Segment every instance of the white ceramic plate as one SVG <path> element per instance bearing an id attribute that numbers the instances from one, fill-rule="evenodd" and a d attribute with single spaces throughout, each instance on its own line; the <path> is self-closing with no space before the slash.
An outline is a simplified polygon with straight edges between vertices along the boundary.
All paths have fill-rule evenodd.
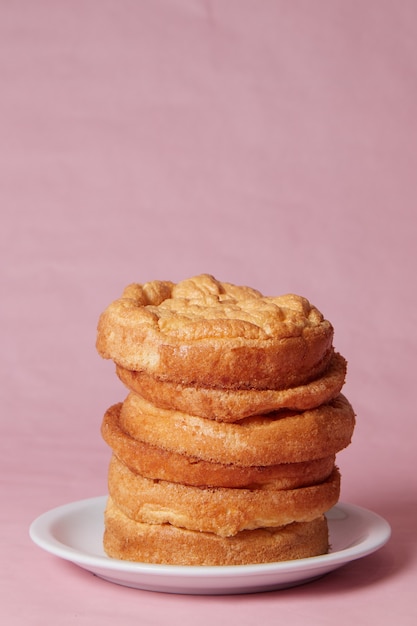
<path id="1" fill-rule="evenodd" d="M 110 582 L 143 590 L 187 594 L 230 594 L 249 593 L 287 588 L 311 581 L 351 561 L 365 556 L 377 550 L 387 542 L 391 533 L 390 525 L 377 514 L 354 505 L 339 503 L 327 513 L 330 535 L 331 553 L 321 556 L 291 561 L 245 566 L 170 566 L 128 562 L 107 557 L 102 549 L 102 538 L 104 530 L 103 515 L 107 497 L 103 496 L 71 503 L 46 512 L 34 521 L 30 528 L 30 535 L 33 541 L 44 550 L 81 567 Z"/>

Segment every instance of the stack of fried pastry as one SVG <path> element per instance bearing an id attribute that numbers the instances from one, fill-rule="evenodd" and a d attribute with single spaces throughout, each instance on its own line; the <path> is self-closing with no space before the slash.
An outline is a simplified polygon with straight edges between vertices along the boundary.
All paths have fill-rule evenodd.
<path id="1" fill-rule="evenodd" d="M 346 360 L 333 349 L 333 327 L 306 298 L 294 295 L 267 297 L 254 289 L 225 283 L 205 274 L 176 283 L 161 281 L 130 285 L 100 316 L 97 338 L 98 354 L 115 362 L 117 375 L 128 390 L 125 400 L 109 408 L 104 417 L 101 434 L 113 451 L 108 474 L 109 495 L 105 514 L 104 550 L 110 557 L 141 562 L 186 565 L 239 565 L 296 559 L 324 554 L 330 549 L 326 512 L 339 501 L 340 475 L 335 462 L 336 454 L 350 443 L 355 423 L 353 408 L 341 393 L 346 373 Z"/>

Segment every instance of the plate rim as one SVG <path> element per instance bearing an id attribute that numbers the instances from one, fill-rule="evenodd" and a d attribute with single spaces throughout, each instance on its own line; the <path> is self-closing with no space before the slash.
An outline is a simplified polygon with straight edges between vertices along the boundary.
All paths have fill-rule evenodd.
<path id="1" fill-rule="evenodd" d="M 104 555 L 94 555 L 83 552 L 58 540 L 52 533 L 53 524 L 65 518 L 69 513 L 74 514 L 84 508 L 101 506 L 103 512 L 108 495 L 103 495 L 74 501 L 52 508 L 38 516 L 30 525 L 29 534 L 32 541 L 39 547 L 47 552 L 91 571 L 98 568 L 109 573 L 122 571 L 126 573 L 181 578 L 204 578 L 215 579 L 233 577 L 241 577 L 283 573 L 306 572 L 319 569 L 329 570 L 366 556 L 378 550 L 389 541 L 391 534 L 391 527 L 387 520 L 377 513 L 357 505 L 339 501 L 327 514 L 331 519 L 332 514 L 340 511 L 349 517 L 356 516 L 367 520 L 370 533 L 355 545 L 323 555 L 288 561 L 243 565 L 209 566 L 183 565 L 169 565 L 127 561 L 111 558 Z"/>

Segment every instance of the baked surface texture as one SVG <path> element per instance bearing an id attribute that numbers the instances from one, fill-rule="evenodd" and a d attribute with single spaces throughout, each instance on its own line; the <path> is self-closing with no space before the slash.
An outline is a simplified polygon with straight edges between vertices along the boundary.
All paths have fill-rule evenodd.
<path id="1" fill-rule="evenodd" d="M 306 558 L 328 553 L 329 541 L 326 513 L 339 501 L 341 479 L 335 456 L 350 444 L 357 416 L 343 393 L 348 363 L 333 347 L 333 326 L 306 298 L 292 294 L 269 297 L 252 288 L 219 281 L 208 273 L 175 283 L 155 280 L 144 284 L 132 283 L 103 311 L 98 322 L 96 346 L 101 357 L 112 360 L 127 397 L 104 412 L 100 433 L 113 452 L 108 470 L 108 493 L 103 544 L 108 557 L 146 563 L 180 565 L 244 565 Z"/>
<path id="2" fill-rule="evenodd" d="M 122 430 L 119 421 L 122 402 L 109 408 L 104 415 L 101 430 L 103 438 L 117 456 L 130 470 L 148 478 L 179 483 L 192 486 L 227 487 L 234 487 L 292 489 L 316 484 L 329 478 L 335 463 L 335 454 L 323 458 L 297 463 L 288 463 L 266 466 L 240 466 L 230 463 L 214 463 L 195 457 L 174 452 L 136 440 Z"/>
<path id="3" fill-rule="evenodd" d="M 127 370 L 144 371 L 159 379 L 186 385 L 201 385 L 205 387 L 240 389 L 282 389 L 302 385 L 321 376 L 327 368 L 333 355 L 333 327 L 307 299 L 293 294 L 268 297 L 251 288 L 218 281 L 207 273 L 174 284 L 168 281 L 154 281 L 143 284 L 132 284 L 125 288 L 122 297 L 110 304 L 99 318 L 96 346 L 101 356 L 110 359 Z"/>
<path id="4" fill-rule="evenodd" d="M 206 488 L 186 486 L 178 483 L 148 479 L 132 472 L 113 455 L 109 470 L 109 493 L 114 503 L 126 516 L 135 521 L 157 524 L 171 524 L 177 527 L 204 532 L 210 532 L 223 537 L 232 536 L 243 530 L 251 530 L 259 528 L 281 527 L 296 522 L 311 521 L 324 513 L 338 502 L 340 490 L 340 476 L 336 467 L 327 480 L 313 486 L 289 490 L 267 489 Z"/>
<path id="5" fill-rule="evenodd" d="M 321 555 L 327 553 L 329 545 L 327 519 L 323 516 L 309 522 L 294 523 L 281 528 L 269 528 L 243 531 L 231 537 L 221 537 L 213 533 L 201 532 L 178 528 L 170 524 L 151 524 L 133 521 L 117 508 L 109 497 L 105 515 L 105 530 L 103 542 L 106 553 L 112 558 L 149 563 L 177 565 L 241 565 L 284 561 Z"/>
<path id="6" fill-rule="evenodd" d="M 189 386 L 159 379 L 145 371 L 135 371 L 116 366 L 116 373 L 125 386 L 161 408 L 178 410 L 209 419 L 228 422 L 235 422 L 249 416 L 264 414 L 284 408 L 296 410 L 312 409 L 330 401 L 338 395 L 344 385 L 347 367 L 346 360 L 335 352 L 326 370 L 319 378 L 298 386 L 287 389 L 222 389 L 199 386 Z"/>
<path id="7" fill-rule="evenodd" d="M 352 407 L 342 393 L 329 403 L 314 409 L 301 412 L 294 412 L 285 410 L 263 416 L 248 417 L 236 423 L 223 423 L 179 412 L 161 409 L 148 402 L 135 393 L 131 393 L 126 397 L 120 412 L 120 424 L 123 430 L 135 439 L 174 452 L 200 458 L 212 462 L 225 464 L 230 463 L 242 466 L 259 465 L 269 465 L 307 461 L 327 457 L 343 449 L 350 443 L 355 423 L 355 417 Z"/>

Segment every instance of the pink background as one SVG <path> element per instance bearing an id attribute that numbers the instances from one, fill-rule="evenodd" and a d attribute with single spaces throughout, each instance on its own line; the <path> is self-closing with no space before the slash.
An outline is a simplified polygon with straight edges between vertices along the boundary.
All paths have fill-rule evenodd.
<path id="1" fill-rule="evenodd" d="M 417 623 L 416 565 L 417 482 L 415 468 L 416 247 L 417 97 L 417 3 L 412 0 L 263 0 L 103 0 L 0 0 L 0 15 L 1 373 L 1 531 L 0 612 L 9 626 L 48 624 L 138 624 L 207 625 L 223 619 L 245 625 L 282 623 L 297 625 L 371 623 L 409 625 Z M 105 408 L 125 397 L 111 364 L 100 359 L 94 349 L 97 316 L 128 282 L 160 279 L 178 280 L 207 271 L 222 280 L 252 285 L 270 296 L 291 291 L 307 296 L 335 324 L 335 346 L 350 362 L 345 391 L 358 413 L 353 444 L 337 458 L 342 472 L 342 500 L 374 510 L 390 522 L 394 535 L 382 550 L 307 586 L 267 594 L 224 597 L 186 597 L 133 590 L 109 584 L 40 550 L 28 537 L 29 524 L 41 513 L 60 504 L 105 493 L 109 451 L 98 433 Z"/>

